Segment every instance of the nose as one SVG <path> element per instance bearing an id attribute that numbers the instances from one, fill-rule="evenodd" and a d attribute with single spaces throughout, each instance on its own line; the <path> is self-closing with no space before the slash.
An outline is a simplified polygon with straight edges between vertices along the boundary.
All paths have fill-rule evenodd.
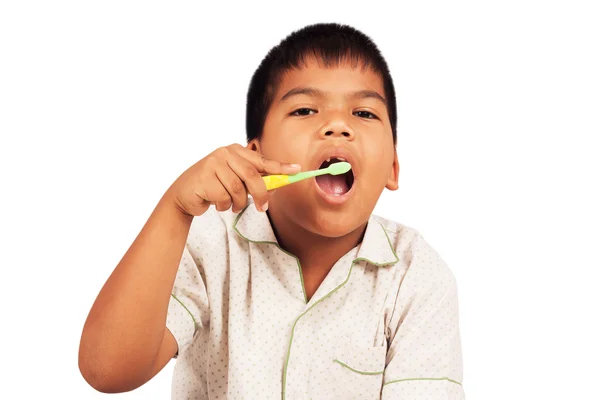
<path id="1" fill-rule="evenodd" d="M 355 132 L 348 122 L 349 117 L 345 116 L 340 113 L 332 113 L 328 118 L 325 124 L 320 128 L 319 133 L 319 137 L 323 139 L 328 137 L 335 136 L 343 136 L 349 140 L 353 140 L 355 136 Z"/>

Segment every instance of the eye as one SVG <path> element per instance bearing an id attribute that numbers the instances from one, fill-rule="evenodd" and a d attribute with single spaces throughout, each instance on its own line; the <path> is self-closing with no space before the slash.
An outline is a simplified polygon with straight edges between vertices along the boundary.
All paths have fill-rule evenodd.
<path id="1" fill-rule="evenodd" d="M 310 115 L 310 113 L 311 111 L 316 113 L 316 110 L 311 109 L 307 108 L 301 108 L 292 112 L 290 115 L 297 116 L 305 116 Z"/>
<path id="2" fill-rule="evenodd" d="M 370 112 L 366 111 L 362 110 L 364 111 L 357 111 L 353 114 L 359 114 L 358 116 L 363 118 L 370 119 L 378 119 L 378 117 L 374 114 Z"/>

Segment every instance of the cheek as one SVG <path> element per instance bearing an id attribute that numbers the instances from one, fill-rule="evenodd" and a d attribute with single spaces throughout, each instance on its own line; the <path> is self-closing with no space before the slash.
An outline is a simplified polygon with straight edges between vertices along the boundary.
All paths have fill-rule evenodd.
<path id="1" fill-rule="evenodd" d="M 276 161 L 283 157 L 286 161 L 289 159 L 301 163 L 308 152 L 310 147 L 310 141 L 313 135 L 311 133 L 313 128 L 305 124 L 300 123 L 291 119 L 285 119 L 283 120 L 272 120 L 265 124 L 265 128 L 263 132 L 263 140 L 262 147 L 264 155 L 271 155 Z M 302 165 L 304 171 L 306 166 Z"/>
<path id="2" fill-rule="evenodd" d="M 393 141 L 384 139 L 383 134 L 377 134 L 372 136 L 361 141 L 360 145 L 363 149 L 363 153 L 369 164 L 376 163 L 383 165 L 388 163 L 391 165 L 393 158 Z"/>
<path id="3" fill-rule="evenodd" d="M 300 164 L 302 167 L 302 171 L 308 170 L 308 166 L 306 160 L 306 151 L 302 150 L 304 147 L 296 141 L 290 140 L 286 140 L 283 138 L 266 141 L 261 144 L 261 152 L 267 159 L 277 161 L 281 163 L 290 163 Z"/>
<path id="4" fill-rule="evenodd" d="M 384 144 L 373 148 L 369 152 L 365 152 L 365 167 L 368 172 L 364 174 L 366 179 L 370 185 L 378 186 L 378 187 L 386 184 L 393 165 L 393 158 L 394 156 L 392 148 L 386 149 Z"/>

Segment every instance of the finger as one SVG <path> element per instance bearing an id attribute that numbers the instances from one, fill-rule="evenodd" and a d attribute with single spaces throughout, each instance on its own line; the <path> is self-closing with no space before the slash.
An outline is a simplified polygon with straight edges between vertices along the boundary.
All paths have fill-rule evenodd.
<path id="1" fill-rule="evenodd" d="M 236 152 L 242 157 L 254 165 L 257 170 L 261 173 L 268 174 L 294 174 L 301 171 L 301 167 L 299 164 L 281 163 L 281 162 L 265 158 L 262 154 L 244 147 L 235 147 L 234 150 Z"/>
<path id="2" fill-rule="evenodd" d="M 199 192 L 198 196 L 208 201 L 212 204 L 214 204 L 217 211 L 225 211 L 229 209 L 232 204 L 232 200 L 230 195 L 226 189 L 215 174 L 203 185 L 202 195 Z"/>
<path id="3" fill-rule="evenodd" d="M 222 212 L 226 211 L 230 209 L 232 203 L 230 198 L 226 199 L 228 200 L 224 200 L 216 202 L 215 205 L 216 210 Z"/>
<path id="4" fill-rule="evenodd" d="M 229 166 L 226 162 L 219 165 L 215 170 L 217 177 L 229 195 L 232 202 L 232 211 L 236 213 L 240 212 L 242 209 L 246 207 L 248 199 L 248 192 L 243 181 Z"/>
<path id="5" fill-rule="evenodd" d="M 231 169 L 244 183 L 246 188 L 253 198 L 256 206 L 259 211 L 266 211 L 268 207 L 268 194 L 265 182 L 264 181 L 255 166 L 244 158 L 240 156 L 232 156 L 227 161 L 228 165 Z"/>

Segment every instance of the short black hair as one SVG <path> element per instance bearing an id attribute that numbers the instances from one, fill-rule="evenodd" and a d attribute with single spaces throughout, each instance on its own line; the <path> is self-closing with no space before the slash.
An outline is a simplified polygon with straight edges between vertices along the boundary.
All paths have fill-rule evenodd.
<path id="1" fill-rule="evenodd" d="M 363 68 L 369 68 L 382 78 L 385 98 L 392 131 L 394 146 L 396 142 L 397 111 L 394 85 L 386 62 L 375 43 L 368 36 L 356 29 L 347 25 L 332 23 L 320 23 L 309 25 L 290 34 L 268 52 L 251 78 L 247 95 L 246 112 L 246 126 L 247 142 L 261 137 L 267 113 L 273 101 L 275 93 L 284 73 L 288 70 L 301 67 L 308 57 L 314 56 L 327 67 L 350 61 L 354 67 L 361 61 Z"/>

